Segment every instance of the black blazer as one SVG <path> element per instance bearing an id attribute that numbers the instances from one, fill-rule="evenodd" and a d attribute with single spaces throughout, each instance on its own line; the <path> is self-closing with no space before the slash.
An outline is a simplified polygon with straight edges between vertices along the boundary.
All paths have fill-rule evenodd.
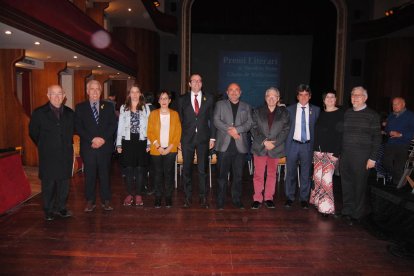
<path id="1" fill-rule="evenodd" d="M 34 110 L 29 125 L 29 134 L 32 139 L 38 148 L 39 160 L 39 179 L 57 180 L 61 180 L 70 178 L 72 174 L 73 152 L 74 114 L 73 110 L 66 106 L 63 106 L 63 112 L 58 120 L 48 103 Z"/>
<path id="2" fill-rule="evenodd" d="M 197 129 L 198 143 L 206 143 L 211 139 L 215 139 L 216 129 L 213 122 L 214 110 L 214 100 L 212 95 L 202 92 L 202 101 L 199 112 L 197 117 L 195 113 L 191 103 L 191 94 L 190 92 L 180 97 L 178 103 L 178 112 L 180 117 L 182 128 L 181 143 L 189 143 L 194 142 L 193 139 L 195 134 L 195 130 Z"/>
<path id="3" fill-rule="evenodd" d="M 96 124 L 92 109 L 88 100 L 76 105 L 75 112 L 75 121 L 76 131 L 79 135 L 81 139 L 80 144 L 80 151 L 82 156 L 96 150 L 107 153 L 110 153 L 114 151 L 114 137 L 117 127 L 117 119 L 112 104 L 105 101 L 99 101 L 99 124 Z M 91 144 L 93 137 L 100 137 L 105 140 L 105 144 L 100 149 L 92 149 Z"/>

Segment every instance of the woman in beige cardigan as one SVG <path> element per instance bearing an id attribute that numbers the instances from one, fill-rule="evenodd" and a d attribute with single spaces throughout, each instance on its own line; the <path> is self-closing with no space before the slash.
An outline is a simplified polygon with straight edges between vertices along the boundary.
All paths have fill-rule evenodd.
<path id="1" fill-rule="evenodd" d="M 151 164 L 153 167 L 153 175 L 155 190 L 155 208 L 161 208 L 161 199 L 164 194 L 165 198 L 165 206 L 169 209 L 172 205 L 172 194 L 174 182 L 174 169 L 177 152 L 177 148 L 180 142 L 181 136 L 181 125 L 178 113 L 168 107 L 171 101 L 171 96 L 170 92 L 164 91 L 159 94 L 159 100 L 160 108 L 152 111 L 149 117 L 148 122 L 147 136 L 151 143 L 150 151 L 151 159 Z"/>

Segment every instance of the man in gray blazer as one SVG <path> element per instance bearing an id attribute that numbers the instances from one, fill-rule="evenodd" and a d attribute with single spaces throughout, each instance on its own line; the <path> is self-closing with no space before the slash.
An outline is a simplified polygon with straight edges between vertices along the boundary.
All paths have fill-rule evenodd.
<path id="1" fill-rule="evenodd" d="M 244 207 L 241 201 L 242 191 L 242 175 L 245 162 L 245 156 L 249 149 L 249 143 L 247 133 L 252 127 L 251 107 L 246 103 L 240 101 L 241 89 L 237 83 L 231 83 L 227 89 L 228 99 L 217 102 L 214 114 L 214 124 L 217 129 L 216 136 L 216 149 L 218 153 L 218 184 L 217 209 L 223 209 L 225 201 L 228 176 L 231 168 L 233 173 L 232 188 L 232 199 L 233 205 L 237 208 L 243 209 Z"/>
<path id="2" fill-rule="evenodd" d="M 264 199 L 264 203 L 267 208 L 276 208 L 273 201 L 276 185 L 277 170 L 279 159 L 285 156 L 285 151 L 284 144 L 290 129 L 290 121 L 289 114 L 284 106 L 278 106 L 280 95 L 280 91 L 274 87 L 269 87 L 265 93 L 265 98 L 266 104 L 253 112 L 253 126 L 251 132 L 253 137 L 252 152 L 254 156 L 254 166 L 255 168 L 253 181 L 254 187 L 253 203 L 250 209 L 259 209 Z M 265 178 L 265 170 L 266 172 L 266 181 Z"/>

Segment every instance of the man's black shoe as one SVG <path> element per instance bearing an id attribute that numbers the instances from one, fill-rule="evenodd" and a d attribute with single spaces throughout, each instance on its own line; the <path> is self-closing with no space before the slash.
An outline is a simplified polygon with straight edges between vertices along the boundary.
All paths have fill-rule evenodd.
<path id="1" fill-rule="evenodd" d="M 161 198 L 157 197 L 155 198 L 154 207 L 157 208 L 161 208 Z"/>
<path id="2" fill-rule="evenodd" d="M 172 198 L 170 197 L 166 197 L 165 201 L 166 203 L 166 208 L 171 208 L 172 206 Z"/>
<path id="3" fill-rule="evenodd" d="M 261 204 L 260 202 L 256 201 L 254 201 L 251 206 L 252 207 L 250 208 L 255 210 L 260 208 Z"/>
<path id="4" fill-rule="evenodd" d="M 64 210 L 61 210 L 55 213 L 57 215 L 63 218 L 67 218 L 72 216 L 73 215 L 71 211 L 66 209 L 62 209 Z"/>
<path id="5" fill-rule="evenodd" d="M 242 202 L 238 201 L 239 202 L 233 202 L 234 207 L 235 207 L 239 209 L 244 209 L 244 204 L 243 206 Z"/>
<path id="6" fill-rule="evenodd" d="M 184 203 L 183 207 L 186 208 L 190 208 L 191 206 L 192 201 L 191 198 L 186 198 L 184 201 Z"/>
<path id="7" fill-rule="evenodd" d="M 349 225 L 352 226 L 358 223 L 358 220 L 351 217 L 352 216 L 346 215 L 344 216 L 343 217 L 344 221 Z"/>
<path id="8" fill-rule="evenodd" d="M 301 201 L 301 207 L 304 209 L 309 209 L 309 203 L 306 201 Z"/>
<path id="9" fill-rule="evenodd" d="M 275 205 L 273 201 L 271 200 L 266 200 L 264 203 L 265 206 L 270 209 L 274 209 L 275 207 Z"/>
<path id="10" fill-rule="evenodd" d="M 289 199 L 287 200 L 286 201 L 284 205 L 284 207 L 288 208 L 292 207 L 293 201 Z"/>
<path id="11" fill-rule="evenodd" d="M 397 257 L 402 258 L 408 260 L 414 260 L 414 251 L 412 248 L 408 248 L 408 246 L 396 244 L 391 244 L 387 246 L 387 248 L 388 252 Z"/>
<path id="12" fill-rule="evenodd" d="M 201 208 L 205 208 L 205 209 L 209 208 L 207 201 L 205 197 L 200 197 L 200 199 L 199 203 Z"/>
<path id="13" fill-rule="evenodd" d="M 51 221 L 54 220 L 54 217 L 53 213 L 47 213 L 45 216 L 45 220 L 47 221 Z"/>

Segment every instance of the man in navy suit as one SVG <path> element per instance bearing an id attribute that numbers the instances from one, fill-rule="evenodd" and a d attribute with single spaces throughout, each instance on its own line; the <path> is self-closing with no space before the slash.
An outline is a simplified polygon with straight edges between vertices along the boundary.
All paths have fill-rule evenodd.
<path id="1" fill-rule="evenodd" d="M 213 123 L 214 101 L 212 96 L 201 91 L 202 85 L 202 77 L 198 74 L 191 74 L 189 81 L 189 85 L 192 91 L 180 97 L 178 104 L 178 111 L 182 125 L 181 146 L 183 157 L 183 184 L 185 195 L 184 207 L 189 208 L 192 203 L 192 167 L 195 150 L 197 155 L 197 162 L 199 177 L 199 192 L 200 206 L 204 208 L 208 208 L 208 204 L 206 198 L 207 189 L 206 184 L 207 173 L 206 172 L 208 160 L 209 149 L 214 148 L 215 128 Z"/>
<path id="2" fill-rule="evenodd" d="M 285 185 L 286 202 L 285 207 L 290 208 L 292 205 L 295 198 L 297 183 L 297 167 L 299 161 L 300 171 L 300 184 L 299 199 L 301 203 L 301 208 L 306 209 L 310 208 L 308 203 L 310 192 L 310 171 L 312 164 L 314 133 L 315 124 L 320 113 L 320 108 L 309 103 L 311 96 L 311 90 L 309 85 L 300 84 L 297 89 L 297 97 L 298 103 L 287 107 L 290 117 L 290 131 L 286 141 L 286 154 L 287 158 L 286 169 L 287 173 Z"/>
<path id="3" fill-rule="evenodd" d="M 90 80 L 87 84 L 87 92 L 89 99 L 77 105 L 75 111 L 75 122 L 76 130 L 80 137 L 80 153 L 84 163 L 85 183 L 85 194 L 87 202 L 84 212 L 92 212 L 95 208 L 96 197 L 95 192 L 97 173 L 99 177 L 100 191 L 102 206 L 106 211 L 114 210 L 110 205 L 111 193 L 109 179 L 111 157 L 114 150 L 114 136 L 117 126 L 117 121 L 114 108 L 112 104 L 106 101 L 101 101 L 100 98 L 102 91 L 102 85 L 96 80 Z"/>

